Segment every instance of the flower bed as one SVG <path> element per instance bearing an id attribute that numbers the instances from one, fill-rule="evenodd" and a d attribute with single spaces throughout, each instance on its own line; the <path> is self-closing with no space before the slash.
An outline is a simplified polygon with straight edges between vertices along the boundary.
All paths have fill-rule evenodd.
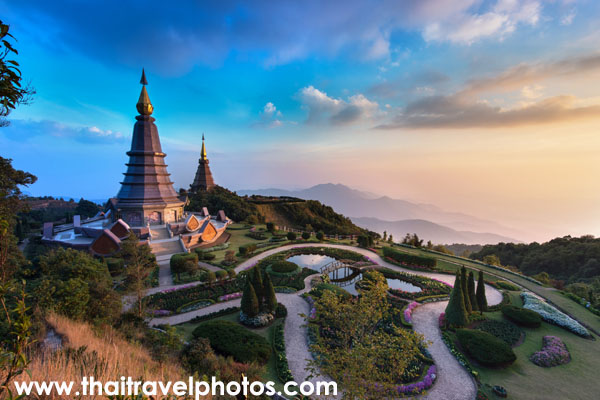
<path id="1" fill-rule="evenodd" d="M 413 301 L 404 309 L 403 314 L 404 320 L 409 323 L 412 323 L 412 312 L 416 307 L 420 305 L 420 304 L 414 301 Z"/>
<path id="2" fill-rule="evenodd" d="M 188 312 L 207 307 L 215 303 L 214 302 L 214 301 L 210 299 L 199 299 L 201 300 L 196 300 L 179 307 L 176 309 L 176 313 L 184 313 Z"/>
<path id="3" fill-rule="evenodd" d="M 474 329 L 483 331 L 489 333 L 497 338 L 502 340 L 511 346 L 517 343 L 521 336 L 523 332 L 515 325 L 509 322 L 505 321 L 489 320 L 485 320 L 478 324 Z"/>
<path id="4" fill-rule="evenodd" d="M 221 296 L 218 299 L 219 302 L 229 301 L 234 299 L 241 298 L 242 296 L 242 292 L 235 292 L 237 293 L 232 293 Z"/>
<path id="5" fill-rule="evenodd" d="M 284 327 L 282 322 L 274 327 L 272 345 L 275 352 L 275 364 L 278 377 L 282 383 L 286 383 L 293 380 L 293 377 L 288 364 L 286 353 L 285 341 L 284 336 Z"/>
<path id="6" fill-rule="evenodd" d="M 239 284 L 239 280 L 231 280 L 222 283 L 218 283 L 212 286 L 202 285 L 196 285 L 192 284 L 181 287 L 170 289 L 148 296 L 148 307 L 173 311 L 196 300 L 209 299 L 216 301 L 221 296 L 232 293 L 237 293 L 240 289 Z"/>
<path id="7" fill-rule="evenodd" d="M 428 389 L 432 387 L 435 380 L 437 376 L 437 369 L 435 365 L 431 365 L 428 369 L 422 381 L 406 385 L 400 385 L 396 387 L 396 393 L 400 395 L 407 396 L 417 395 Z"/>
<path id="8" fill-rule="evenodd" d="M 288 294 L 297 292 L 297 289 L 291 287 L 283 286 L 275 286 L 274 289 L 276 293 L 284 293 Z"/>
<path id="9" fill-rule="evenodd" d="M 542 340 L 543 345 L 541 350 L 532 354 L 529 359 L 535 364 L 539 366 L 548 368 L 569 363 L 571 359 L 570 354 L 566 346 L 561 339 L 555 336 L 544 336 Z"/>
<path id="10" fill-rule="evenodd" d="M 521 295 L 524 304 L 524 308 L 537 312 L 541 316 L 543 320 L 566 329 L 580 336 L 587 338 L 591 337 L 589 331 L 576 321 L 549 304 L 529 293 L 522 293 Z"/>

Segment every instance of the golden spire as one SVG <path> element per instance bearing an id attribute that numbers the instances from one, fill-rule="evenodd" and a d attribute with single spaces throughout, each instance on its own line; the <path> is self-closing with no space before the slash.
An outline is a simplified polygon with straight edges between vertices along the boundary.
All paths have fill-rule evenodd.
<path id="1" fill-rule="evenodd" d="M 207 159 L 207 155 L 205 147 L 205 143 L 204 132 L 202 135 L 202 143 L 201 154 L 201 158 L 199 158 L 203 161 L 206 161 Z"/>
<path id="2" fill-rule="evenodd" d="M 146 78 L 144 68 L 142 71 L 142 76 L 140 82 L 143 85 L 138 102 L 137 101 L 136 107 L 138 111 L 141 115 L 151 115 L 153 111 L 153 106 L 151 103 L 145 86 L 148 84 Z"/>

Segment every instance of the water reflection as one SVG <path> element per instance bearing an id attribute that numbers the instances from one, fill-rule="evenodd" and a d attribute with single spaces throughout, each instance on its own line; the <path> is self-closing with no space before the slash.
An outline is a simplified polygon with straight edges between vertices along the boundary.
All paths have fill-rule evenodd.
<path id="1" fill-rule="evenodd" d="M 345 290 L 354 295 L 358 294 L 355 287 L 355 283 L 361 279 L 362 275 L 360 271 L 356 269 L 345 267 L 334 271 L 328 274 L 332 283 L 344 288 Z M 322 255 L 302 254 L 304 255 L 296 255 L 286 259 L 300 266 L 312 269 L 316 271 L 320 272 L 322 267 L 335 260 L 334 258 Z M 387 279 L 387 283 L 390 288 L 413 293 L 420 292 L 421 288 L 410 283 L 397 279 Z"/>

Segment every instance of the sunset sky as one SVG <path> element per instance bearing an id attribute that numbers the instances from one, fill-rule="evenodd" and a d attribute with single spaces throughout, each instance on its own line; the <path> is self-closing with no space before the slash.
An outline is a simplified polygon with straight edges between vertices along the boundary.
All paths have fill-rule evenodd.
<path id="1" fill-rule="evenodd" d="M 55 195 L 101 199 L 117 194 L 135 119 L 141 69 L 145 68 L 156 121 L 176 188 L 190 186 L 196 168 L 203 131 L 206 135 L 208 154 L 216 183 L 234 190 L 274 187 L 301 188 L 329 181 L 400 199 L 426 203 L 496 221 L 522 232 L 522 240 L 545 240 L 556 236 L 600 233 L 600 1 L 530 0 L 294 1 L 219 2 L 210 6 L 200 2 L 165 3 L 154 1 L 81 3 L 85 2 L 0 1 L 0 14 L 16 39 L 23 76 L 37 91 L 33 105 L 19 107 L 10 117 L 12 126 L 0 129 L 0 155 L 14 159 L 14 166 L 34 173 L 40 180 L 27 191 L 34 195 Z"/>

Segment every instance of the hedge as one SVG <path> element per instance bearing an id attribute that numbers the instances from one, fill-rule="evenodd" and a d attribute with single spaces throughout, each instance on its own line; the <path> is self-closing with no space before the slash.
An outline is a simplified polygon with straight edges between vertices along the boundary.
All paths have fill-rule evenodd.
<path id="1" fill-rule="evenodd" d="M 293 380 L 293 377 L 289 368 L 286 354 L 284 334 L 284 329 L 283 324 L 280 323 L 274 327 L 273 331 L 272 342 L 273 348 L 275 352 L 275 364 L 278 377 L 281 382 L 286 383 Z"/>
<path id="2" fill-rule="evenodd" d="M 297 264 L 284 260 L 280 260 L 282 261 L 277 261 L 272 264 L 271 263 L 271 267 L 272 271 L 280 273 L 288 273 L 296 271 L 299 267 Z"/>
<path id="3" fill-rule="evenodd" d="M 217 301 L 218 297 L 226 294 L 238 292 L 241 290 L 237 279 L 234 281 L 227 281 L 221 284 L 216 284 L 212 286 L 200 285 L 196 285 L 176 290 L 159 292 L 151 295 L 147 297 L 148 301 L 148 306 L 155 309 L 160 309 L 174 311 L 183 305 L 196 300 L 205 299 L 211 299 Z"/>
<path id="4" fill-rule="evenodd" d="M 196 262 L 198 261 L 198 255 L 194 253 L 176 253 L 178 254 L 173 254 L 170 259 L 170 266 L 173 271 L 181 270 L 181 266 L 188 260 L 192 260 Z"/>
<path id="5" fill-rule="evenodd" d="M 238 362 L 245 363 L 257 362 L 262 365 L 267 362 L 271 354 L 271 347 L 265 338 L 252 332 L 233 321 L 215 320 L 201 323 L 193 332 L 193 337 L 203 337 L 209 340 L 212 348 L 218 353 L 226 357 L 231 356 Z"/>
<path id="6" fill-rule="evenodd" d="M 250 255 L 257 250 L 257 248 L 256 244 L 247 244 L 245 245 L 239 246 L 239 254 L 242 256 L 246 256 Z"/>
<path id="7" fill-rule="evenodd" d="M 487 332 L 469 329 L 458 329 L 456 332 L 457 338 L 462 348 L 474 359 L 483 365 L 495 367 L 502 367 L 510 365 L 516 360 L 516 356 L 511 347 L 506 343 Z"/>
<path id="8" fill-rule="evenodd" d="M 190 320 L 189 323 L 198 323 L 216 318 L 225 315 L 234 314 L 232 313 L 237 313 L 240 311 L 240 307 L 230 307 L 224 309 L 213 312 L 209 314 L 194 317 L 194 318 Z M 184 323 L 188 323 L 189 322 L 184 322 Z"/>
<path id="9" fill-rule="evenodd" d="M 520 291 L 520 288 L 513 284 L 505 281 L 498 281 L 496 282 L 495 283 L 498 288 L 499 288 L 511 291 Z"/>
<path id="10" fill-rule="evenodd" d="M 501 292 L 503 297 L 501 302 L 495 305 L 487 307 L 487 312 L 493 312 L 501 310 L 504 306 L 508 305 L 511 303 L 510 296 L 505 292 Z"/>
<path id="11" fill-rule="evenodd" d="M 204 253 L 217 251 L 224 250 L 228 248 L 230 244 L 230 242 L 223 243 L 223 244 L 211 247 L 205 248 L 196 248 L 194 251 L 200 255 L 200 253 Z M 229 229 L 233 229 L 230 227 L 226 228 Z"/>
<path id="12" fill-rule="evenodd" d="M 383 247 L 383 253 L 385 257 L 388 257 L 395 261 L 404 265 L 413 266 L 434 270 L 436 266 L 437 262 L 435 258 L 419 256 L 399 251 L 390 247 Z"/>
<path id="13" fill-rule="evenodd" d="M 174 311 L 177 313 L 183 313 L 210 306 L 211 305 L 215 303 L 215 301 L 211 299 L 199 299 L 183 305 L 179 307 Z"/>
<path id="14" fill-rule="evenodd" d="M 519 307 L 508 305 L 501 308 L 502 314 L 508 319 L 519 325 L 531 328 L 536 328 L 541 326 L 542 319 L 540 315 L 533 311 Z"/>

